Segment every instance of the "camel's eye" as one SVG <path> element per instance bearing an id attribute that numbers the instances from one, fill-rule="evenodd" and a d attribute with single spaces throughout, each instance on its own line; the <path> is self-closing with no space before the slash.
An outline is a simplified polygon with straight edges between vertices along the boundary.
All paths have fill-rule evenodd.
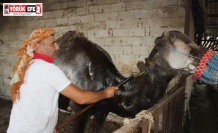
<path id="1" fill-rule="evenodd" d="M 199 51 L 196 49 L 192 49 L 190 53 L 192 55 L 197 56 Z"/>
<path id="2" fill-rule="evenodd" d="M 174 38 L 173 37 L 169 37 L 169 41 L 172 42 L 174 42 Z"/>
<path id="3" fill-rule="evenodd" d="M 170 42 L 174 42 L 176 38 L 176 35 L 175 34 L 171 34 L 168 39 L 169 39 Z"/>

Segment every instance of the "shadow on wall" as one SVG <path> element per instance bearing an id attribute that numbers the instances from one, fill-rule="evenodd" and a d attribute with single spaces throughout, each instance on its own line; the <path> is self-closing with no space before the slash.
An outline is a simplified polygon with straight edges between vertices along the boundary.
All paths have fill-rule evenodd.
<path id="1" fill-rule="evenodd" d="M 4 44 L 4 43 L 2 39 L 0 39 L 0 44 Z"/>

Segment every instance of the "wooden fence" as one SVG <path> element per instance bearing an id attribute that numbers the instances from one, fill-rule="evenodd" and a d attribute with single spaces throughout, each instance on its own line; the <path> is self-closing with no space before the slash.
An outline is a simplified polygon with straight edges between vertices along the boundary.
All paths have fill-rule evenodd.
<path id="1" fill-rule="evenodd" d="M 113 133 L 182 133 L 183 124 L 184 118 L 184 111 L 185 91 L 185 78 L 183 78 L 172 88 L 173 92 L 160 100 L 158 103 L 149 109 L 145 111 L 139 112 L 144 115 L 137 116 L 133 119 L 129 119 L 129 120 L 128 124 L 125 124 L 120 128 Z M 153 123 L 149 116 L 149 113 L 153 119 Z M 151 128 L 148 127 L 151 122 Z"/>

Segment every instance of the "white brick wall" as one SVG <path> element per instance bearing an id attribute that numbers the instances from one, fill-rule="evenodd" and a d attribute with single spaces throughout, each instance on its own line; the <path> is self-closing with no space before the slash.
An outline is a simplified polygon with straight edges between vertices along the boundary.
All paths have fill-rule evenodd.
<path id="1" fill-rule="evenodd" d="M 155 38 L 161 35 L 163 31 L 170 29 L 177 29 L 183 31 L 184 25 L 184 18 L 185 14 L 184 3 L 180 0 L 101 0 L 76 0 L 72 1 L 68 0 L 38 0 L 37 2 L 43 2 L 44 10 L 42 17 L 6 17 L 0 16 L 0 92 L 0 96 L 10 97 L 9 78 L 12 72 L 14 66 L 17 60 L 15 56 L 17 52 L 17 48 L 21 47 L 22 41 L 30 34 L 32 30 L 38 27 L 54 27 L 56 32 L 55 36 L 59 37 L 69 30 L 74 30 L 81 31 L 92 41 L 103 47 L 111 56 L 115 64 L 120 72 L 125 75 L 129 75 L 133 72 L 139 72 L 135 64 L 139 61 L 144 61 L 144 58 L 148 56 L 153 47 Z"/>

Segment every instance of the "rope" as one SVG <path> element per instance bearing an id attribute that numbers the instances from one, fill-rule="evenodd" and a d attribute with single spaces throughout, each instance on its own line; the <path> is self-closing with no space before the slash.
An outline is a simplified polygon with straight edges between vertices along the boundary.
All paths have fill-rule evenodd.
<path id="1" fill-rule="evenodd" d="M 132 119 L 124 118 L 123 123 L 125 125 L 130 124 L 131 121 L 138 120 L 142 120 L 142 118 L 143 118 L 147 119 L 149 123 L 148 132 L 149 133 L 151 132 L 151 126 L 154 122 L 154 119 L 152 115 L 149 111 L 145 110 L 142 110 L 142 111 L 138 113 L 134 119 Z"/>
<path id="2" fill-rule="evenodd" d="M 166 46 L 163 48 L 165 48 L 172 51 L 179 53 L 183 55 L 185 55 L 189 57 L 194 58 L 200 60 L 201 60 L 201 58 L 194 56 L 193 56 L 189 54 L 184 53 L 172 48 Z"/>
<path id="3" fill-rule="evenodd" d="M 140 118 L 140 119 L 144 118 L 148 120 L 149 122 L 149 124 L 148 133 L 150 133 L 151 129 L 151 124 L 155 123 L 154 122 L 154 119 L 152 115 L 149 111 L 145 110 L 142 111 L 136 115 L 136 118 Z"/>
<path id="4" fill-rule="evenodd" d="M 69 119 L 55 129 L 58 131 L 64 127 L 72 121 L 74 120 L 86 111 L 94 105 L 95 104 L 91 104 L 89 105 L 75 114 L 71 117 L 69 118 L 71 119 Z"/>
<path id="5" fill-rule="evenodd" d="M 197 69 L 193 75 L 193 78 L 198 79 L 204 82 L 204 83 L 211 84 L 218 84 L 218 54 L 217 54 L 211 49 L 208 50 L 201 58 L 184 53 L 172 48 L 166 46 L 163 48 L 165 48 L 171 51 L 176 52 L 189 57 L 200 60 L 200 62 L 198 66 L 197 65 Z"/>

